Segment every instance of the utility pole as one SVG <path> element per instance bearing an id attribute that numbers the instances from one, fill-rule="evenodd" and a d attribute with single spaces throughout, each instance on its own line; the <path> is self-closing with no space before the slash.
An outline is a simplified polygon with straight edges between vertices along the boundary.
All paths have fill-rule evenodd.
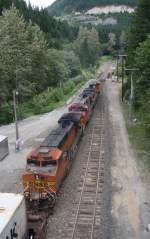
<path id="1" fill-rule="evenodd" d="M 134 68 L 132 69 L 126 68 L 125 71 L 131 72 L 130 85 L 130 100 L 129 115 L 129 119 L 131 123 L 132 121 L 132 110 L 133 106 L 134 94 L 134 89 L 133 76 L 134 72 L 138 71 L 139 69 Z"/>
<path id="2" fill-rule="evenodd" d="M 119 75 L 118 77 L 119 71 L 118 73 L 119 68 L 118 70 L 119 65 L 118 67 L 119 62 L 119 58 L 117 54 L 117 83 L 119 80 Z"/>
<path id="3" fill-rule="evenodd" d="M 16 137 L 15 148 L 16 152 L 20 150 L 20 145 L 19 130 L 18 123 L 17 110 L 17 106 L 16 95 L 17 97 L 19 93 L 18 92 L 16 89 L 17 89 L 18 79 L 18 70 L 16 66 L 15 77 L 15 86 L 13 92 L 13 100 L 14 116 L 15 125 Z"/>
<path id="4" fill-rule="evenodd" d="M 16 101 L 16 97 L 18 94 L 19 93 L 15 90 L 13 90 L 13 100 L 14 114 L 15 123 L 16 135 L 16 140 L 15 147 L 16 151 L 19 151 L 20 149 L 19 134 L 18 123 L 17 114 Z"/>
<path id="5" fill-rule="evenodd" d="M 121 56 L 122 62 L 122 101 L 123 103 L 123 98 L 124 94 L 123 90 L 124 82 L 124 61 L 127 56 L 126 54 L 119 54 L 118 57 L 120 58 Z"/>

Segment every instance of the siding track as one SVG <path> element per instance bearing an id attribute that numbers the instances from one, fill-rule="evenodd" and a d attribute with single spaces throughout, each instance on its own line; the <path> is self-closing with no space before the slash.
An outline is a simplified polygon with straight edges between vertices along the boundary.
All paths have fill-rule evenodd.
<path id="1" fill-rule="evenodd" d="M 99 239 L 103 238 L 103 233 L 100 225 L 103 224 L 103 195 L 104 177 L 105 165 L 104 167 L 105 132 L 104 128 L 105 120 L 105 116 L 104 107 L 102 107 L 102 103 L 101 101 L 100 108 L 96 105 L 94 117 L 91 129 L 88 136 L 89 147 L 86 148 L 85 153 L 87 157 L 87 160 L 83 167 L 84 171 L 83 173 L 82 180 L 78 188 L 78 193 L 76 202 L 73 207 L 71 216 L 70 221 L 66 230 L 64 239 Z"/>

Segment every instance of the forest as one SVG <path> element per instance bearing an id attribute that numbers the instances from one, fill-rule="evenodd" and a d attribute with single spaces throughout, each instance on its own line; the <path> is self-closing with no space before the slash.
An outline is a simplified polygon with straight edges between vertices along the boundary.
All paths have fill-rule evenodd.
<path id="1" fill-rule="evenodd" d="M 150 8 L 150 0 L 140 0 L 133 19 L 132 23 L 127 32 L 126 48 L 127 56 L 127 67 L 137 69 L 134 75 L 134 105 L 135 113 L 136 117 L 140 120 L 146 125 L 148 126 L 150 121 L 150 63 Z M 128 95 L 130 90 L 130 75 L 126 87 L 126 95 Z M 150 130 L 149 126 L 146 131 Z"/>
<path id="2" fill-rule="evenodd" d="M 80 85 L 85 79 L 85 72 L 91 71 L 98 65 L 99 57 L 103 55 L 110 55 L 115 56 L 119 51 L 123 53 L 125 46 L 127 33 L 125 33 L 127 25 L 131 22 L 131 16 L 129 15 L 123 17 L 119 14 L 115 14 L 120 24 L 114 25 L 93 27 L 92 25 L 85 26 L 75 25 L 71 25 L 65 21 L 62 22 L 50 16 L 46 9 L 38 9 L 26 4 L 24 0 L 0 1 L 0 27 L 1 31 L 0 46 L 0 109 L 0 124 L 5 124 L 13 121 L 13 90 L 17 90 L 19 93 L 17 97 L 18 105 L 18 113 L 20 119 L 36 114 L 47 112 L 54 108 L 57 102 L 59 103 L 68 94 L 74 90 L 75 86 Z M 132 39 L 132 33 L 135 29 L 133 24 L 128 34 L 128 52 L 136 41 Z M 134 48 L 127 53 L 133 57 Z M 137 38 L 141 37 L 143 41 L 140 29 Z"/>
<path id="3" fill-rule="evenodd" d="M 63 46 L 61 46 L 64 42 L 72 40 L 76 37 L 78 29 L 74 27 L 69 26 L 67 22 L 63 22 L 57 21 L 52 17 L 50 17 L 46 9 L 33 8 L 29 3 L 28 7 L 26 3 L 24 0 L 10 0 L 4 1 L 6 0 L 1 0 L 0 3 L 0 14 L 2 14 L 3 9 L 8 9 L 14 4 L 17 9 L 18 9 L 20 14 L 23 15 L 24 18 L 26 22 L 32 21 L 33 24 L 37 24 L 44 33 L 47 41 L 49 45 L 49 47 L 61 48 Z"/>
<path id="4" fill-rule="evenodd" d="M 98 6 L 115 5 L 126 5 L 134 7 L 137 5 L 138 1 L 139 0 L 75 0 L 77 1 L 71 0 L 58 0 L 52 4 L 48 9 L 48 10 L 51 15 L 55 15 L 57 16 L 61 15 L 65 13 L 69 14 L 70 13 L 73 11 L 80 11 L 87 10 L 93 7 Z"/>
<path id="5" fill-rule="evenodd" d="M 100 52 L 100 45 L 98 31 L 94 28 L 81 28 L 74 26 L 70 26 L 65 22 L 62 23 L 49 16 L 46 10 L 33 9 L 30 5 L 28 7 L 23 0 L 12 0 L 9 4 L 1 3 L 0 30 L 1 28 L 0 49 L 0 119 L 0 124 L 8 123 L 13 121 L 13 107 L 12 103 L 13 90 L 15 90 L 19 93 L 17 99 L 19 103 L 19 109 L 20 119 L 31 115 L 50 111 L 54 105 L 73 90 L 75 86 L 81 82 L 85 77 L 82 69 L 86 69 L 95 65 L 98 59 Z"/>

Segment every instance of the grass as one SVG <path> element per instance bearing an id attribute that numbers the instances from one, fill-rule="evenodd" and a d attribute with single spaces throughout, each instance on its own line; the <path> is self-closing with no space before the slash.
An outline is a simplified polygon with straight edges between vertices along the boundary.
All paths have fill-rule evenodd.
<path id="1" fill-rule="evenodd" d="M 85 78 L 79 78 L 81 79 L 67 81 L 67 82 L 62 85 L 61 88 L 59 87 L 49 90 L 47 90 L 42 93 L 38 95 L 33 97 L 33 99 L 19 106 L 20 112 L 20 118 L 26 118 L 34 115 L 46 113 L 51 111 L 65 104 L 66 101 L 79 90 L 84 83 L 85 85 Z"/>
<path id="2" fill-rule="evenodd" d="M 84 85 L 87 80 L 94 78 L 98 68 L 100 67 L 100 65 L 107 61 L 113 59 L 109 56 L 105 56 L 100 58 L 100 59 L 95 67 L 91 67 L 87 69 L 82 70 L 82 73 L 74 78 L 71 79 L 66 82 L 60 87 L 51 88 L 46 90 L 40 94 L 33 96 L 33 98 L 23 103 L 19 104 L 17 110 L 18 118 L 21 119 L 27 118 L 31 116 L 46 113 L 51 111 L 58 107 L 63 106 L 68 99 L 73 95 Z M 0 119 L 0 124 L 7 124 L 13 121 L 13 109 L 11 103 L 8 103 L 1 112 Z"/>
<path id="3" fill-rule="evenodd" d="M 128 117 L 128 113 L 129 109 L 127 108 L 130 106 L 126 105 L 123 105 L 125 118 L 126 120 L 126 124 L 129 136 L 129 139 L 134 150 L 136 156 L 137 162 L 141 170 L 145 173 L 147 173 L 143 176 L 146 177 L 149 175 L 150 169 L 150 134 L 149 130 L 146 125 L 142 122 L 132 123 L 129 122 Z"/>
<path id="4" fill-rule="evenodd" d="M 61 87 L 54 88 L 50 90 L 47 90 L 38 95 L 34 96 L 32 100 L 29 100 L 29 101 L 19 105 L 19 118 L 23 119 L 34 115 L 46 113 L 64 105 L 68 99 L 72 96 L 84 85 L 86 81 L 94 77 L 97 71 L 97 69 L 100 65 L 109 60 L 112 59 L 110 56 L 103 56 L 105 57 L 101 57 L 99 62 L 98 63 L 97 67 L 90 67 L 92 68 L 82 70 L 82 74 L 66 82 Z"/>
<path id="5" fill-rule="evenodd" d="M 108 61 L 113 60 L 113 57 L 109 55 L 107 56 L 102 56 L 99 61 L 99 63 L 100 65 Z"/>

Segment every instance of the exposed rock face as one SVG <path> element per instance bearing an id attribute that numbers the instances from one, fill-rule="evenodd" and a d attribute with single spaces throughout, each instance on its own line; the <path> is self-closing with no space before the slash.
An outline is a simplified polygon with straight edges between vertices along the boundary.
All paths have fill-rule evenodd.
<path id="1" fill-rule="evenodd" d="M 87 11 L 86 14 L 97 14 L 95 15 L 99 14 L 106 13 L 104 14 L 113 13 L 126 12 L 130 13 L 134 12 L 135 8 L 124 5 L 117 6 L 113 5 L 108 5 L 110 6 L 99 7 L 95 7 Z"/>

